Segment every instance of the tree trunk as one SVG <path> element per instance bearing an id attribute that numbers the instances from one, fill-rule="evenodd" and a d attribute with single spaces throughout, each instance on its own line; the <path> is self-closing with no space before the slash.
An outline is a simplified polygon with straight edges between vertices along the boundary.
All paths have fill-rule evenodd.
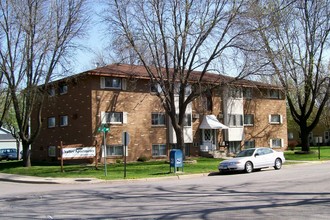
<path id="1" fill-rule="evenodd" d="M 29 150 L 30 145 L 27 142 L 23 141 L 22 140 L 23 152 L 23 167 L 31 167 L 30 152 L 30 148 Z"/>
<path id="2" fill-rule="evenodd" d="M 309 131 L 307 130 L 307 126 L 305 126 L 301 124 L 300 126 L 301 138 L 301 143 L 302 151 L 309 152 L 310 148 L 309 147 Z"/>
<path id="3" fill-rule="evenodd" d="M 177 148 L 182 150 L 183 158 L 184 160 L 185 158 L 185 150 L 184 135 L 183 129 L 175 129 L 175 131 L 177 139 Z"/>

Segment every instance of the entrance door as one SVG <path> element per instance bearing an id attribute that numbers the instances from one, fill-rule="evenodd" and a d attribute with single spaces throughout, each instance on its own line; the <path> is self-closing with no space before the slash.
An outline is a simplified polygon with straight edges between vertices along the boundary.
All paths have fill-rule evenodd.
<path id="1" fill-rule="evenodd" d="M 207 148 L 206 151 L 215 150 L 216 148 L 216 142 L 217 144 L 216 135 L 216 130 L 214 129 L 203 129 L 202 131 L 203 136 L 202 145 Z"/>

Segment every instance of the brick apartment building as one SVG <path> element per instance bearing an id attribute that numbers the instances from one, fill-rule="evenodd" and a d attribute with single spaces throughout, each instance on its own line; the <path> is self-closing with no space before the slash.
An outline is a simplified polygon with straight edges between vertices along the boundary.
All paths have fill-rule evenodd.
<path id="1" fill-rule="evenodd" d="M 122 160 L 124 155 L 122 137 L 124 130 L 130 134 L 130 141 L 127 152 L 127 161 L 135 161 L 142 156 L 155 159 L 168 158 L 170 149 L 176 148 L 176 137 L 169 119 L 166 115 L 159 99 L 154 92 L 158 88 L 151 84 L 144 67 L 121 64 L 112 64 L 72 76 L 53 82 L 42 113 L 42 126 L 40 134 L 31 147 L 31 160 L 57 160 L 58 155 L 57 148 L 60 144 L 82 144 L 86 146 L 97 146 L 97 153 L 100 159 L 106 157 L 108 162 Z M 234 154 L 242 148 L 267 146 L 281 151 L 287 148 L 286 104 L 282 88 L 263 83 L 245 80 L 240 80 L 212 90 L 209 94 L 197 99 L 189 105 L 186 112 L 187 120 L 185 131 L 186 156 L 196 156 L 208 153 Z M 102 147 L 103 133 L 98 131 L 102 124 L 107 124 L 111 129 L 106 135 L 106 156 Z M 209 73 L 205 79 L 211 79 L 220 75 Z M 32 130 L 36 125 L 36 118 L 32 117 Z M 221 76 L 223 80 L 229 80 L 231 77 Z"/>

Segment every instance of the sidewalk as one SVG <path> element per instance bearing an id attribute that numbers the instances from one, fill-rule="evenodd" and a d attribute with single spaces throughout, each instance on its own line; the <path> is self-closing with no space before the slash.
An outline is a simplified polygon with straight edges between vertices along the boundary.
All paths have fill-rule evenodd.
<path id="1" fill-rule="evenodd" d="M 0 174 L 0 181 L 11 182 L 25 183 L 42 184 L 70 184 L 89 183 L 101 183 L 106 181 L 95 178 L 62 178 L 42 177 L 26 176 L 20 175 L 1 173 Z"/>

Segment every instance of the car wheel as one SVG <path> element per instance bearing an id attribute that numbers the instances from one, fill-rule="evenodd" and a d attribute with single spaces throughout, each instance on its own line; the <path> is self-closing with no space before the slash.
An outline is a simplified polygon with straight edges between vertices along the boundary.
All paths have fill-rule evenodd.
<path id="1" fill-rule="evenodd" d="M 253 164 L 252 163 L 248 161 L 247 163 L 246 161 L 245 168 L 245 172 L 247 173 L 251 173 L 253 170 Z"/>
<path id="2" fill-rule="evenodd" d="M 281 159 L 277 158 L 275 161 L 274 169 L 277 170 L 281 169 L 282 165 L 282 163 Z"/>

